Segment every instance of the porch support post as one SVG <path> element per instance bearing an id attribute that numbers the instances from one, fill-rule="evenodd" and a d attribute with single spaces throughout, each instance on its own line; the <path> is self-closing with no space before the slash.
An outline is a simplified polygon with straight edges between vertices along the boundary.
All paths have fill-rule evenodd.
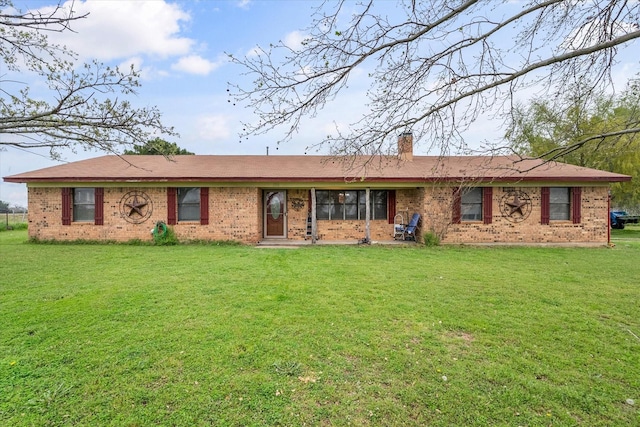
<path id="1" fill-rule="evenodd" d="M 366 187 L 365 194 L 365 201 L 366 205 L 365 210 L 366 214 L 365 225 L 365 236 L 366 242 L 371 243 L 370 224 L 371 213 L 370 210 L 370 189 Z"/>
<path id="2" fill-rule="evenodd" d="M 312 244 L 315 244 L 317 239 L 317 231 L 316 208 L 316 192 L 315 188 L 311 188 L 310 193 L 311 191 L 311 235 L 312 233 L 311 240 Z"/>

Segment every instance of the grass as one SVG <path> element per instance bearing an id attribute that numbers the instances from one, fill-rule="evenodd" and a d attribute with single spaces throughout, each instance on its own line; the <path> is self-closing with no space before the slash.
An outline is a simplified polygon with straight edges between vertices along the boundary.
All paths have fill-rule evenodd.
<path id="1" fill-rule="evenodd" d="M 27 220 L 26 214 L 20 213 L 0 213 L 0 231 L 6 231 L 7 229 L 22 230 L 26 230 L 28 225 Z"/>
<path id="2" fill-rule="evenodd" d="M 640 224 L 627 224 L 623 230 L 611 229 L 611 236 L 614 242 L 617 241 L 619 242 L 624 241 L 636 241 L 640 242 Z"/>
<path id="3" fill-rule="evenodd" d="M 0 232 L 0 318 L 0 425 L 144 426 L 149 425 L 406 425 L 603 426 L 640 424 L 640 234 L 635 227 L 614 231 L 614 248 L 331 247 L 307 247 L 296 250 L 227 246 L 26 245 L 26 231 Z"/>

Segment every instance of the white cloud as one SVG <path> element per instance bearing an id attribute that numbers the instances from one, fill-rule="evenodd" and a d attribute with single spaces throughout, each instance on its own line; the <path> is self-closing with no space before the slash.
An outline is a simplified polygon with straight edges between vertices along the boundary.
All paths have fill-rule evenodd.
<path id="1" fill-rule="evenodd" d="M 190 21 L 190 15 L 175 4 L 170 4 L 163 1 L 69 1 L 63 4 L 63 8 L 70 8 L 72 4 L 75 16 L 89 13 L 87 18 L 73 22 L 71 27 L 74 32 L 48 33 L 49 40 L 67 46 L 84 58 L 90 57 L 104 61 L 141 55 L 153 56 L 163 58 L 176 55 L 186 55 L 194 44 L 194 40 L 179 36 L 181 24 Z M 53 11 L 51 7 L 41 9 Z"/>
<path id="2" fill-rule="evenodd" d="M 124 73 L 128 73 L 132 65 L 135 71 L 139 73 L 140 79 L 145 81 L 154 80 L 165 78 L 170 76 L 170 73 L 153 65 L 147 65 L 142 57 L 138 56 L 134 57 L 128 58 L 118 63 L 118 68 Z"/>
<path id="3" fill-rule="evenodd" d="M 242 9 L 248 9 L 250 4 L 251 4 L 251 0 L 238 0 L 237 4 L 237 8 L 238 7 Z"/>
<path id="4" fill-rule="evenodd" d="M 616 91 L 626 90 L 629 82 L 634 79 L 637 79 L 639 75 L 638 73 L 637 62 L 629 61 L 621 62 L 614 67 L 612 75 L 612 79 L 614 83 Z"/>
<path id="5" fill-rule="evenodd" d="M 257 57 L 263 54 L 264 50 L 260 47 L 258 46 L 256 46 L 252 48 L 246 53 L 246 55 L 248 58 Z"/>
<path id="6" fill-rule="evenodd" d="M 203 75 L 207 75 L 220 66 L 220 63 L 210 61 L 198 55 L 189 55 L 179 59 L 177 63 L 173 64 L 171 67 L 173 70 L 185 72 L 191 74 Z"/>
<path id="7" fill-rule="evenodd" d="M 142 70 L 144 61 L 141 57 L 137 56 L 133 57 L 131 57 L 126 59 L 121 62 L 118 66 L 122 71 L 126 71 L 127 70 L 132 66 L 133 66 L 135 70 Z"/>
<path id="8" fill-rule="evenodd" d="M 293 32 L 286 34 L 282 41 L 283 45 L 293 50 L 299 50 L 302 46 L 302 42 L 306 39 L 307 35 L 299 31 L 293 31 Z M 258 45 L 256 45 L 248 50 L 245 54 L 247 58 L 257 57 L 262 55 L 267 49 Z"/>
<path id="9" fill-rule="evenodd" d="M 608 40 L 609 37 L 614 38 L 620 37 L 624 35 L 638 30 L 638 26 L 636 23 L 622 22 L 618 22 L 608 23 L 602 20 L 593 20 L 579 27 L 573 31 L 569 35 L 561 44 L 561 48 L 568 50 L 577 50 L 597 45 L 604 42 L 604 36 Z"/>
<path id="10" fill-rule="evenodd" d="M 297 50 L 302 46 L 302 42 L 306 39 L 307 35 L 299 31 L 295 31 L 290 33 L 285 36 L 283 41 L 284 45 L 288 47 L 293 50 Z"/>
<path id="11" fill-rule="evenodd" d="M 231 137 L 230 117 L 223 115 L 209 115 L 207 116 L 200 116 L 197 120 L 198 137 L 202 141 L 226 141 Z"/>

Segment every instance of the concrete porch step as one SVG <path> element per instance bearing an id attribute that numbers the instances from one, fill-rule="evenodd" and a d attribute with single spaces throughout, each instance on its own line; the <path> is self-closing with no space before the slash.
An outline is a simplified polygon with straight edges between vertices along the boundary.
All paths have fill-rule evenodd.
<path id="1" fill-rule="evenodd" d="M 257 243 L 256 247 L 269 247 L 277 248 L 313 246 L 312 240 L 301 240 L 279 239 L 264 239 Z M 360 240 L 317 240 L 315 245 L 356 245 L 361 244 Z M 372 241 L 371 244 L 376 245 L 407 245 L 405 244 L 413 245 L 417 243 L 413 241 L 387 240 L 380 240 L 378 241 Z"/>

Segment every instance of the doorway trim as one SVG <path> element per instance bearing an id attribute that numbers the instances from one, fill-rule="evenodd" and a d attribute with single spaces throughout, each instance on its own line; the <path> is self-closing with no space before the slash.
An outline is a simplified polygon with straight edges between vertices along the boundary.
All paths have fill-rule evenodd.
<path id="1" fill-rule="evenodd" d="M 268 189 L 263 191 L 263 237 L 266 239 L 287 239 L 287 194 L 286 190 L 276 189 Z M 276 205 L 273 201 L 275 196 L 280 203 Z M 277 214 L 278 218 L 274 218 Z M 281 226 L 281 232 L 279 229 Z"/>

